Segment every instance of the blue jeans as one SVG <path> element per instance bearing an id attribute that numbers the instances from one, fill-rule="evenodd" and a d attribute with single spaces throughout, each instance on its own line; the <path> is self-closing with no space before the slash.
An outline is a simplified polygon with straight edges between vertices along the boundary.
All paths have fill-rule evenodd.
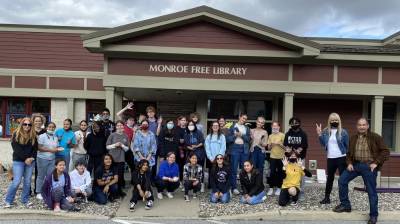
<path id="1" fill-rule="evenodd" d="M 94 201 L 98 203 L 103 205 L 107 203 L 109 195 L 110 196 L 115 198 L 117 196 L 118 192 L 118 185 L 116 184 L 112 184 L 114 185 L 109 186 L 109 189 L 108 194 L 104 193 L 103 191 L 104 187 L 96 186 L 95 185 L 94 192 Z"/>
<path id="2" fill-rule="evenodd" d="M 242 168 L 245 161 L 249 159 L 249 154 L 244 152 L 244 145 L 240 145 L 234 144 L 232 147 L 230 162 L 231 168 L 231 176 L 230 178 L 232 189 L 237 189 L 237 174 L 239 166 L 241 168 Z"/>
<path id="3" fill-rule="evenodd" d="M 9 187 L 8 188 L 5 201 L 10 204 L 12 204 L 14 200 L 16 193 L 17 190 L 23 178 L 23 189 L 21 197 L 21 201 L 24 205 L 25 204 L 29 201 L 30 191 L 31 181 L 33 168 L 35 165 L 35 161 L 34 163 L 33 161 L 31 165 L 26 165 L 25 162 L 15 161 L 13 161 L 13 168 L 12 166 L 13 174 L 13 180 Z"/>
<path id="4" fill-rule="evenodd" d="M 42 187 L 46 176 L 50 173 L 55 169 L 55 161 L 54 159 L 50 160 L 44 159 L 37 157 L 37 163 L 38 175 L 36 181 L 36 193 L 41 193 L 42 191 Z"/>
<path id="5" fill-rule="evenodd" d="M 250 197 L 250 201 L 249 202 L 245 200 L 244 196 L 241 197 L 240 201 L 242 204 L 246 204 L 253 205 L 258 204 L 263 202 L 263 197 L 267 196 L 266 195 L 265 191 L 263 191 L 257 195 L 253 196 Z"/>
<path id="6" fill-rule="evenodd" d="M 266 158 L 265 152 L 264 154 L 262 151 L 263 150 L 256 146 L 253 152 L 251 152 L 250 157 L 253 162 L 254 166 L 262 175 L 264 171 L 265 158 Z"/>
<path id="7" fill-rule="evenodd" d="M 348 196 L 348 183 L 357 177 L 362 176 L 368 195 L 369 199 L 370 209 L 370 217 L 378 217 L 378 198 L 376 188 L 377 170 L 371 171 L 369 165 L 366 163 L 360 163 L 358 162 L 353 164 L 354 170 L 350 172 L 346 169 L 342 174 L 339 179 L 338 186 L 339 184 L 339 196 L 342 207 L 351 208 L 351 205 Z"/>
<path id="8" fill-rule="evenodd" d="M 210 198 L 210 202 L 213 203 L 218 203 L 219 200 L 222 203 L 228 203 L 230 200 L 230 195 L 229 191 L 225 193 L 223 193 L 222 197 L 218 199 L 218 198 L 215 197 L 215 193 L 217 192 L 211 192 Z"/>

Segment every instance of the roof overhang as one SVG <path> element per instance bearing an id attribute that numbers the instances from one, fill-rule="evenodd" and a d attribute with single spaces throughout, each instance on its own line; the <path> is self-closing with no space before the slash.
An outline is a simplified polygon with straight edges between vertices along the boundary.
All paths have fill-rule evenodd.
<path id="1" fill-rule="evenodd" d="M 111 50 L 108 46 L 114 42 L 158 31 L 165 30 L 199 21 L 205 21 L 255 37 L 281 45 L 299 52 L 301 57 L 317 57 L 320 53 L 319 44 L 315 42 L 287 33 L 232 15 L 206 6 L 201 6 L 196 8 L 158 17 L 129 24 L 117 27 L 86 34 L 82 36 L 84 47 L 93 52 L 102 52 L 106 53 L 110 50 L 115 51 L 117 47 L 113 46 Z M 134 53 L 136 49 L 131 49 Z"/>

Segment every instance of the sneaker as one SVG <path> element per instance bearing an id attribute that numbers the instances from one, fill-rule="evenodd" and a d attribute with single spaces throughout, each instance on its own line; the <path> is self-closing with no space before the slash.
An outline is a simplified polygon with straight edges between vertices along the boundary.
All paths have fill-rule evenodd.
<path id="1" fill-rule="evenodd" d="M 13 206 L 11 204 L 6 202 L 3 208 L 11 208 Z"/>
<path id="2" fill-rule="evenodd" d="M 263 196 L 262 199 L 262 201 L 265 201 L 267 198 L 267 196 Z"/>
<path id="3" fill-rule="evenodd" d="M 184 198 L 186 202 L 190 202 L 189 195 L 184 195 Z"/>
<path id="4" fill-rule="evenodd" d="M 201 188 L 200 192 L 203 193 L 205 192 L 205 188 L 204 183 L 201 183 Z"/>
<path id="5" fill-rule="evenodd" d="M 267 193 L 268 196 L 272 196 L 274 192 L 274 189 L 273 188 L 269 188 L 268 192 Z"/>
<path id="6" fill-rule="evenodd" d="M 185 185 L 181 182 L 180 184 L 181 192 L 184 192 L 185 191 L 184 186 Z"/>
<path id="7" fill-rule="evenodd" d="M 146 210 L 150 210 L 153 206 L 153 201 L 150 200 L 146 203 L 145 208 Z"/>
<path id="8" fill-rule="evenodd" d="M 157 198 L 160 200 L 164 199 L 163 198 L 163 194 L 161 192 L 157 194 Z"/>
<path id="9" fill-rule="evenodd" d="M 292 200 L 291 205 L 296 206 L 297 205 L 297 201 L 293 201 Z"/>
<path id="10" fill-rule="evenodd" d="M 196 199 L 197 197 L 197 193 L 193 193 L 193 199 Z"/>
<path id="11" fill-rule="evenodd" d="M 168 198 L 170 199 L 174 198 L 173 194 L 170 192 L 168 192 L 167 195 Z"/>
<path id="12" fill-rule="evenodd" d="M 34 204 L 32 202 L 28 202 L 23 205 L 27 208 L 29 208 Z"/>
<path id="13" fill-rule="evenodd" d="M 54 212 L 61 212 L 61 208 L 58 206 L 54 208 Z"/>
<path id="14" fill-rule="evenodd" d="M 238 189 L 234 189 L 233 192 L 234 195 L 239 195 L 240 193 Z"/>
<path id="15" fill-rule="evenodd" d="M 135 204 L 136 203 L 132 202 L 131 201 L 129 209 L 132 213 L 135 209 Z"/>
<path id="16" fill-rule="evenodd" d="M 281 189 L 279 187 L 277 190 L 276 188 L 275 195 L 278 196 L 279 196 L 281 192 Z"/>
<path id="17" fill-rule="evenodd" d="M 36 196 L 36 199 L 41 200 L 43 200 L 43 198 L 41 194 L 42 193 L 38 193 Z"/>

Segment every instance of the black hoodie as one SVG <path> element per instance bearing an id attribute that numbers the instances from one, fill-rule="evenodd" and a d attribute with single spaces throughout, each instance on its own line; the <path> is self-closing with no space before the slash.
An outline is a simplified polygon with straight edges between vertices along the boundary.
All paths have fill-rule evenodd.
<path id="1" fill-rule="evenodd" d="M 298 131 L 294 131 L 291 127 L 288 132 L 285 135 L 285 137 L 283 145 L 289 147 L 293 149 L 296 149 L 301 147 L 303 149 L 299 156 L 302 160 L 303 159 L 306 157 L 306 154 L 308 146 L 308 141 L 306 133 L 305 133 L 300 127 Z"/>
<path id="2" fill-rule="evenodd" d="M 230 187 L 230 180 L 229 182 L 230 174 L 230 170 L 229 166 L 225 165 L 224 164 L 221 168 L 217 165 L 215 165 L 212 169 L 210 173 L 210 185 L 213 193 L 218 192 L 220 192 L 225 193 L 229 191 Z"/>
<path id="3" fill-rule="evenodd" d="M 105 155 L 107 151 L 106 148 L 106 143 L 107 139 L 105 136 L 103 129 L 101 128 L 99 132 L 95 134 L 90 132 L 84 142 L 84 147 L 87 151 L 87 154 L 90 156 L 99 157 Z"/>

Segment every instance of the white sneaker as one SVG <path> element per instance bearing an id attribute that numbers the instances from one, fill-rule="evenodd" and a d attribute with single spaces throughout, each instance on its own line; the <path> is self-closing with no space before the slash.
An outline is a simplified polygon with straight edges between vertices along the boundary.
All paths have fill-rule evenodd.
<path id="1" fill-rule="evenodd" d="M 278 187 L 275 192 L 275 195 L 278 196 L 280 195 L 281 191 L 280 187 L 279 189 Z"/>
<path id="2" fill-rule="evenodd" d="M 36 196 L 36 199 L 41 200 L 43 200 L 43 198 L 41 194 L 42 193 L 38 193 Z"/>
<path id="3" fill-rule="evenodd" d="M 158 193 L 157 196 L 158 199 L 161 200 L 163 199 L 163 194 L 162 193 Z"/>
<path id="4" fill-rule="evenodd" d="M 205 188 L 204 183 L 201 183 L 201 188 L 200 192 L 203 193 L 205 192 Z"/>
<path id="5" fill-rule="evenodd" d="M 4 208 L 11 208 L 13 206 L 9 203 L 5 203 Z"/>
<path id="6" fill-rule="evenodd" d="M 181 182 L 180 184 L 181 192 L 184 192 L 185 191 L 184 186 L 185 185 Z"/>
<path id="7" fill-rule="evenodd" d="M 274 193 L 274 189 L 273 188 L 269 188 L 268 192 L 267 193 L 268 196 L 272 196 Z"/>
<path id="8" fill-rule="evenodd" d="M 28 202 L 23 205 L 27 208 L 29 208 L 34 205 L 33 204 L 32 202 Z"/>
<path id="9" fill-rule="evenodd" d="M 168 198 L 171 199 L 174 197 L 172 193 L 170 192 L 168 192 L 167 195 Z"/>
<path id="10" fill-rule="evenodd" d="M 196 199 L 197 197 L 197 193 L 193 193 L 193 199 Z"/>
<path id="11" fill-rule="evenodd" d="M 265 201 L 267 198 L 267 196 L 263 196 L 262 201 Z"/>
<path id="12" fill-rule="evenodd" d="M 234 189 L 233 192 L 234 195 L 239 195 L 241 193 L 237 190 L 239 189 Z"/>
<path id="13" fill-rule="evenodd" d="M 190 200 L 189 195 L 184 195 L 184 198 L 186 202 L 190 202 Z"/>

